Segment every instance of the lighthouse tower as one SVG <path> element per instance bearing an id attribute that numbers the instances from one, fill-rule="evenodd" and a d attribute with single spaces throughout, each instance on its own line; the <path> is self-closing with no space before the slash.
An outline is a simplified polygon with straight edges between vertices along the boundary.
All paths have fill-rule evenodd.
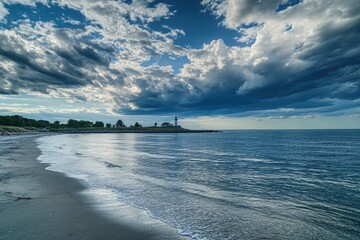
<path id="1" fill-rule="evenodd" d="M 174 126 L 177 127 L 178 127 L 178 120 L 176 115 L 175 118 L 175 122 Z"/>

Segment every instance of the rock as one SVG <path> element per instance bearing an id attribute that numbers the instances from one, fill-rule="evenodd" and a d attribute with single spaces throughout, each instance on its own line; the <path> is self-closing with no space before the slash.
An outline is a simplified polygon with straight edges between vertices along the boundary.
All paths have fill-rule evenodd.
<path id="1" fill-rule="evenodd" d="M 33 198 L 27 197 L 17 197 L 17 200 L 30 200 Z"/>

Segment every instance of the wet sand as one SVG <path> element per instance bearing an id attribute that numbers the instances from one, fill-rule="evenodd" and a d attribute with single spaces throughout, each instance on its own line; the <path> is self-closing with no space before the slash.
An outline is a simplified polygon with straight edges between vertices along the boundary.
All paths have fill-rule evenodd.
<path id="1" fill-rule="evenodd" d="M 80 192 L 86 189 L 86 183 L 67 177 L 61 173 L 52 172 L 44 169 L 47 165 L 40 163 L 36 160 L 40 153 L 35 142 L 36 136 L 22 136 L 18 137 L 0 137 L 0 239 L 17 239 L 21 240 L 32 239 L 40 240 L 57 239 L 160 239 L 183 239 L 175 229 L 170 228 L 163 232 L 150 226 L 144 227 L 147 223 L 127 224 L 123 219 L 117 222 L 108 218 L 93 208 Z"/>

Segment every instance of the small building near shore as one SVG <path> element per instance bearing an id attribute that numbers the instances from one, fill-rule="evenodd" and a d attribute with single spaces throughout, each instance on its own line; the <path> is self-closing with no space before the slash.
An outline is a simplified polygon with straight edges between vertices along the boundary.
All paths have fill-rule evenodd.
<path id="1" fill-rule="evenodd" d="M 180 125 L 178 125 L 178 120 L 177 116 L 175 116 L 174 123 L 175 124 L 173 124 L 169 122 L 163 122 L 161 125 L 161 127 L 180 127 Z"/>
<path id="2" fill-rule="evenodd" d="M 168 122 L 163 122 L 161 125 L 161 127 L 173 127 L 173 124 L 172 124 Z"/>

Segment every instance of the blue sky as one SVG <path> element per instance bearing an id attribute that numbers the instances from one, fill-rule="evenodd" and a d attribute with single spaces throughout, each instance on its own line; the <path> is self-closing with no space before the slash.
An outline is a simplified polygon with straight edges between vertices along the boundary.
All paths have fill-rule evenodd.
<path id="1" fill-rule="evenodd" d="M 0 115 L 18 114 L 33 118 L 65 121 L 70 118 L 97 120 L 113 122 L 120 118 L 129 124 L 138 121 L 145 125 L 172 120 L 176 114 L 183 126 L 191 128 L 241 129 L 302 128 L 360 128 L 360 3 L 356 0 L 327 0 L 323 1 L 307 0 L 272 0 L 264 1 L 242 0 L 165 0 L 100 1 L 72 0 L 0 0 Z"/>

